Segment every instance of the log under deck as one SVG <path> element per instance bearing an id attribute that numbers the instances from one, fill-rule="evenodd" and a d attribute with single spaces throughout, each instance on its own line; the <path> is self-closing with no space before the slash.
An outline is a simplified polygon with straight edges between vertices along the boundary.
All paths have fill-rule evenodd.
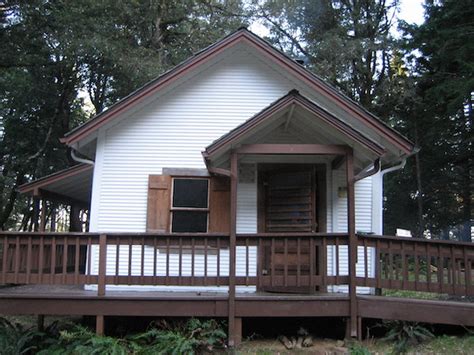
<path id="1" fill-rule="evenodd" d="M 77 315 L 182 317 L 228 317 L 228 297 L 226 293 L 204 292 L 108 291 L 105 296 L 98 296 L 97 292 L 85 290 L 81 286 L 41 285 L 26 285 L 0 288 L 0 315 Z M 263 292 L 237 294 L 235 300 L 235 316 L 240 318 L 257 317 L 350 317 L 349 298 L 347 294 L 335 293 L 320 293 L 308 295 L 282 294 Z M 411 321 L 469 326 L 474 326 L 474 303 L 433 300 L 410 299 L 381 296 L 357 295 L 357 302 L 359 318 L 370 318 Z"/>

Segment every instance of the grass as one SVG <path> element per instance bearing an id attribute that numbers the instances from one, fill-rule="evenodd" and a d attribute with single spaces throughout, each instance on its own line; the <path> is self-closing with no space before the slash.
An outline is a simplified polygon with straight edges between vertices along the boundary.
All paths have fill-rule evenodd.
<path id="1" fill-rule="evenodd" d="M 382 294 L 384 296 L 394 297 L 407 298 L 422 299 L 431 300 L 444 299 L 448 296 L 447 295 L 435 293 L 428 292 L 412 291 L 401 290 L 387 289 L 383 289 Z"/>

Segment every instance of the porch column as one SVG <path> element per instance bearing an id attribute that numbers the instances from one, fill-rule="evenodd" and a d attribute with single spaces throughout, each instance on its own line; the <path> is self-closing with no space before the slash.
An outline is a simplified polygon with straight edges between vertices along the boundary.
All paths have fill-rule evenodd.
<path id="1" fill-rule="evenodd" d="M 349 286 L 350 308 L 350 333 L 351 337 L 358 337 L 357 317 L 358 313 L 357 308 L 356 281 L 357 244 L 355 229 L 355 198 L 354 185 L 355 181 L 354 176 L 353 150 L 349 149 L 346 154 L 346 167 L 347 189 L 347 211 L 348 225 L 349 247 L 349 256 L 348 260 L 349 266 Z"/>
<path id="2" fill-rule="evenodd" d="M 236 333 L 237 327 L 235 316 L 235 284 L 236 262 L 236 232 L 237 210 L 237 196 L 238 174 L 238 156 L 233 150 L 231 153 L 231 178 L 230 221 L 229 257 L 229 288 L 228 311 L 228 343 L 230 348 L 236 346 L 239 340 Z"/>

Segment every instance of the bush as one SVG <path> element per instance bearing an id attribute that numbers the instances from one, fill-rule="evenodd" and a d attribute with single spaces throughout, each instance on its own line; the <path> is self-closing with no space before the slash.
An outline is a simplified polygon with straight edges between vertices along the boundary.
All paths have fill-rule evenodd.
<path id="1" fill-rule="evenodd" d="M 198 319 L 191 319 L 184 323 L 177 323 L 171 324 L 165 321 L 159 323 L 154 325 L 146 332 L 135 336 L 131 338 L 137 353 L 145 355 L 158 353 L 163 354 L 192 354 L 206 350 L 211 351 L 216 347 L 223 347 L 225 344 L 226 334 L 221 323 L 214 320 L 201 321 Z"/>
<path id="2" fill-rule="evenodd" d="M 389 330 L 383 339 L 383 340 L 387 341 L 394 342 L 394 353 L 399 354 L 406 353 L 409 346 L 413 346 L 418 344 L 426 340 L 430 339 L 434 337 L 433 333 L 423 326 L 418 323 L 401 321 L 387 321 L 382 325 Z"/>
<path id="3" fill-rule="evenodd" d="M 30 328 L 25 329 L 21 324 L 17 323 L 11 322 L 5 318 L 0 318 L 0 345 L 1 353 L 5 355 L 11 355 L 26 354 L 36 349 L 35 343 L 34 339 L 40 335 L 34 331 Z"/>

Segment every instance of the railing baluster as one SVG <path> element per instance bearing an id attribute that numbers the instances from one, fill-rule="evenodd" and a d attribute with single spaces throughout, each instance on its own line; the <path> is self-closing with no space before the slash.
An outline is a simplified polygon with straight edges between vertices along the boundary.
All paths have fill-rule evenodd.
<path id="1" fill-rule="evenodd" d="M 207 275 L 208 277 L 208 239 L 206 236 L 204 239 L 204 285 L 207 286 L 208 284 Z"/>
<path id="2" fill-rule="evenodd" d="M 128 284 L 130 285 L 132 284 L 131 280 L 132 272 L 132 252 L 133 250 L 132 237 L 129 237 L 128 242 L 129 252 L 128 255 Z"/>
<path id="3" fill-rule="evenodd" d="M 426 244 L 426 248 L 425 249 L 426 253 L 427 267 L 426 265 L 427 275 L 427 284 L 428 290 L 430 293 L 431 289 L 431 257 L 429 245 L 430 244 Z"/>
<path id="4" fill-rule="evenodd" d="M 456 279 L 457 281 L 456 272 L 456 262 L 455 258 L 454 249 L 452 245 L 450 247 L 450 262 L 451 272 L 447 274 L 451 276 L 448 280 L 448 281 L 451 286 L 451 290 L 452 294 L 456 294 Z"/>
<path id="5" fill-rule="evenodd" d="M 405 289 L 406 285 L 407 285 L 409 280 L 408 277 L 408 265 L 409 255 L 407 258 L 407 253 L 406 251 L 403 243 L 401 243 L 402 263 L 402 289 Z"/>
<path id="6" fill-rule="evenodd" d="M 15 257 L 14 276 L 14 283 L 19 283 L 18 279 L 19 275 L 20 265 L 20 236 L 17 235 L 15 245 Z"/>
<path id="7" fill-rule="evenodd" d="M 9 237 L 6 235 L 4 235 L 3 238 L 3 248 L 2 267 L 2 284 L 6 284 L 7 271 L 8 248 L 9 250 Z"/>
<path id="8" fill-rule="evenodd" d="M 263 244 L 262 238 L 258 238 L 257 245 L 257 290 L 261 290 L 261 289 L 263 285 L 263 266 L 262 264 L 264 255 Z"/>
<path id="9" fill-rule="evenodd" d="M 249 260 L 250 256 L 249 251 L 249 238 L 245 238 L 246 256 L 246 278 L 245 285 L 248 286 L 249 286 L 249 266 L 250 262 Z"/>
<path id="10" fill-rule="evenodd" d="M 179 248 L 178 252 L 179 258 L 179 270 L 178 268 L 179 276 L 179 285 L 183 284 L 182 283 L 182 248 L 182 237 L 179 237 Z"/>
<path id="11" fill-rule="evenodd" d="M 335 262 L 336 266 L 335 275 L 335 281 L 336 285 L 339 285 L 339 274 L 340 268 L 339 261 L 340 263 L 339 252 L 339 237 L 336 236 L 335 241 Z"/>
<path id="12" fill-rule="evenodd" d="M 387 286 L 391 289 L 392 288 L 392 284 L 394 268 L 394 263 L 392 249 L 392 243 L 390 240 L 388 243 L 388 251 L 389 259 L 388 263 L 389 267 L 388 272 L 388 276 L 387 274 L 388 280 L 389 286 Z"/>
<path id="13" fill-rule="evenodd" d="M 194 285 L 195 269 L 195 239 L 193 236 L 191 239 L 191 283 L 192 287 Z"/>
<path id="14" fill-rule="evenodd" d="M 271 276 L 270 280 L 271 282 L 271 286 L 274 287 L 275 285 L 275 239 L 273 238 L 271 238 L 271 255 L 270 259 L 271 267 Z"/>
<path id="15" fill-rule="evenodd" d="M 51 242 L 51 254 L 50 267 L 51 271 L 50 278 L 50 284 L 51 284 L 55 283 L 56 265 L 56 238 L 57 237 L 53 236 Z"/>
<path id="16" fill-rule="evenodd" d="M 68 241 L 67 236 L 64 237 L 63 246 L 63 253 L 62 264 L 63 262 L 62 269 L 62 277 L 63 283 L 66 283 L 67 275 L 67 271 L 68 253 Z"/>
<path id="17" fill-rule="evenodd" d="M 285 237 L 284 240 L 284 286 L 287 287 L 288 287 L 288 238 Z"/>
<path id="18" fill-rule="evenodd" d="M 74 268 L 74 283 L 77 284 L 79 283 L 79 277 L 80 257 L 80 240 L 79 236 L 76 236 L 75 241 L 75 249 Z"/>
<path id="19" fill-rule="evenodd" d="M 444 265 L 441 247 L 442 246 L 438 245 L 437 250 L 438 254 L 437 263 L 438 268 L 437 272 L 437 276 L 438 290 L 441 293 L 443 291 L 444 277 Z"/>
<path id="20" fill-rule="evenodd" d="M 32 256 L 32 237 L 28 235 L 27 254 L 26 259 L 27 257 L 26 264 L 26 282 L 27 284 L 30 283 L 30 277 L 32 265 L 31 266 Z"/>
<path id="21" fill-rule="evenodd" d="M 366 287 L 368 283 L 368 253 L 367 240 L 365 239 L 363 239 L 364 260 L 364 281 Z"/>
<path id="22" fill-rule="evenodd" d="M 115 243 L 116 243 L 115 256 L 115 274 L 114 281 L 117 286 L 119 284 L 120 264 L 120 240 L 119 236 L 116 236 Z"/>
<path id="23" fill-rule="evenodd" d="M 221 273 L 220 270 L 220 257 L 221 253 L 220 244 L 220 239 L 221 238 L 217 237 L 217 256 L 216 265 L 217 271 L 216 269 L 217 281 L 217 286 L 220 286 L 220 277 Z"/>
<path id="24" fill-rule="evenodd" d="M 467 258 L 467 253 L 466 248 L 463 248 L 464 269 L 465 279 L 465 294 L 467 295 L 471 295 L 470 289 L 471 287 L 471 260 Z"/>
<path id="25" fill-rule="evenodd" d="M 165 284 L 168 285 L 170 284 L 170 279 L 169 281 L 170 273 L 170 239 L 168 236 L 166 239 L 166 280 Z"/>
<path id="26" fill-rule="evenodd" d="M 158 252 L 157 243 L 157 237 L 155 236 L 153 236 L 153 285 L 156 285 L 157 283 L 157 250 Z"/>
<path id="27" fill-rule="evenodd" d="M 315 265 L 316 261 L 315 250 L 314 238 L 310 236 L 309 240 L 310 248 L 310 288 L 311 292 L 315 292 Z"/>
<path id="28" fill-rule="evenodd" d="M 143 285 L 145 284 L 144 280 L 144 276 L 145 258 L 145 237 L 142 238 L 141 249 L 140 268 L 140 284 Z"/>
<path id="29" fill-rule="evenodd" d="M 321 272 L 322 278 L 322 287 L 324 287 L 324 292 L 327 292 L 327 252 L 328 254 L 327 247 L 327 236 L 323 236 L 322 241 L 322 249 L 321 253 L 322 263 L 321 262 L 322 268 Z"/>
<path id="30" fill-rule="evenodd" d="M 92 240 L 90 236 L 89 236 L 87 240 L 87 253 L 89 254 L 87 257 L 87 275 L 86 279 L 88 284 L 92 283 L 91 282 L 91 263 L 92 255 L 91 251 L 92 245 Z"/>
<path id="31" fill-rule="evenodd" d="M 415 264 L 414 268 L 415 276 L 415 290 L 418 291 L 419 275 L 419 262 L 418 243 L 415 243 L 414 246 L 414 258 Z"/>
<path id="32" fill-rule="evenodd" d="M 301 285 L 301 238 L 299 237 L 297 237 L 297 281 L 297 287 L 300 287 Z"/>
<path id="33" fill-rule="evenodd" d="M 381 272 L 382 264 L 381 255 L 380 242 L 377 238 L 376 242 L 375 259 L 375 272 L 376 284 L 376 288 L 380 289 L 382 288 L 381 281 Z"/>

